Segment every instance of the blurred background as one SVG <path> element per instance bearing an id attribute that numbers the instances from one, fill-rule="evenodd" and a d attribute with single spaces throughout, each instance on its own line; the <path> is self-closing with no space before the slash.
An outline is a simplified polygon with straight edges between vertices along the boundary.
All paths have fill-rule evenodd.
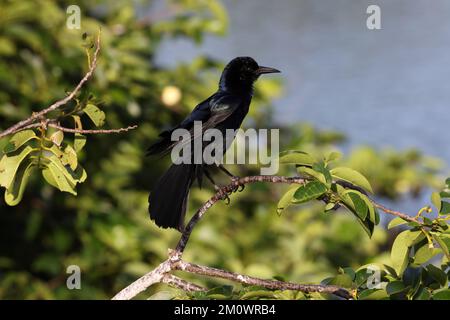
<path id="1" fill-rule="evenodd" d="M 367 30 L 366 25 L 368 1 L 334 0 L 235 1 L 231 0 L 129 1 L 76 1 L 81 9 L 81 30 L 66 28 L 66 9 L 74 1 L 0 1 L 0 131 L 57 100 L 73 88 L 87 69 L 82 37 L 84 32 L 94 35 L 102 27 L 102 49 L 96 74 L 85 89 L 95 95 L 106 114 L 106 127 L 113 128 L 139 124 L 138 130 L 118 135 L 91 136 L 79 157 L 88 174 L 87 181 L 77 187 L 78 196 L 62 193 L 45 183 L 38 172 L 33 175 L 21 203 L 11 208 L 0 199 L 0 299 L 103 299 L 112 297 L 119 290 L 160 263 L 179 237 L 176 231 L 157 229 L 148 218 L 147 198 L 153 182 L 168 167 L 169 159 L 145 158 L 144 153 L 160 131 L 177 123 L 200 102 L 216 90 L 218 78 L 225 63 L 239 55 L 252 55 L 259 63 L 280 69 L 283 73 L 277 77 L 267 77 L 258 81 L 250 115 L 243 127 L 281 128 L 281 150 L 293 149 L 314 152 L 341 150 L 345 156 L 340 162 L 363 172 L 371 182 L 380 202 L 414 214 L 428 203 L 429 194 L 447 176 L 450 151 L 444 147 L 449 116 L 444 110 L 450 101 L 447 81 L 449 74 L 450 3 L 445 0 L 424 1 L 380 0 L 382 30 Z M 386 218 L 370 240 L 351 215 L 343 213 L 324 214 L 322 203 L 294 207 L 279 217 L 276 213 L 276 203 L 287 187 L 255 184 L 234 195 L 230 206 L 221 203 L 211 209 L 195 230 L 185 255 L 186 260 L 261 277 L 282 277 L 291 281 L 316 283 L 345 266 L 356 267 L 372 261 L 386 262 L 393 235 L 385 230 Z M 82 290 L 66 289 L 66 267 L 73 264 L 80 265 Z M 212 188 L 194 189 L 190 196 L 189 216 L 212 194 Z M 259 172 L 255 166 L 231 166 L 230 170 L 242 176 Z M 140 295 L 145 299 L 160 290 L 174 292 L 161 284 Z M 211 288 L 220 282 L 205 279 L 195 279 Z M 280 168 L 280 174 L 295 174 L 293 168 Z M 9 140 L 1 139 L 0 148 Z"/>

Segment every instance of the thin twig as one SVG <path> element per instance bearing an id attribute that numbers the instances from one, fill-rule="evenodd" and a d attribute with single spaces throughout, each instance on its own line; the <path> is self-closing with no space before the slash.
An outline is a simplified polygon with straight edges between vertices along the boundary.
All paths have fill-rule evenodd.
<path id="1" fill-rule="evenodd" d="M 26 119 L 19 122 L 0 133 L 0 139 L 6 136 L 29 127 L 31 125 L 37 120 L 41 119 L 48 113 L 57 109 L 66 104 L 71 100 L 72 100 L 82 87 L 89 79 L 92 75 L 97 65 L 97 60 L 100 49 L 100 31 L 97 36 L 96 45 L 96 49 L 94 53 L 94 56 L 88 71 L 71 93 L 64 98 L 57 101 L 48 107 L 38 112 L 33 113 L 30 117 Z"/>
<path id="2" fill-rule="evenodd" d="M 48 126 L 51 127 L 55 128 L 64 132 L 74 133 L 87 134 L 108 134 L 125 132 L 131 130 L 136 129 L 137 125 L 130 126 L 125 128 L 113 129 L 97 129 L 91 130 L 79 129 L 75 129 L 63 127 L 55 123 L 49 123 Z"/>

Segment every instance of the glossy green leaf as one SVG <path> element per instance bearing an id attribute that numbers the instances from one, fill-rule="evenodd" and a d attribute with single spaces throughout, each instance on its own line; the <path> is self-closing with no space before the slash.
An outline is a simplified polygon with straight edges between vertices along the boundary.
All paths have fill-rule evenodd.
<path id="1" fill-rule="evenodd" d="M 393 282 L 389 282 L 386 287 L 386 290 L 389 295 L 397 294 L 402 292 L 405 290 L 405 286 L 402 281 L 391 281 Z"/>
<path id="2" fill-rule="evenodd" d="M 415 300 L 429 300 L 431 298 L 431 294 L 430 293 L 426 288 L 422 287 L 420 287 L 416 293 L 413 298 Z"/>
<path id="3" fill-rule="evenodd" d="M 338 167 L 331 170 L 331 175 L 335 178 L 343 180 L 351 183 L 364 189 L 369 192 L 373 193 L 372 187 L 371 186 L 369 182 L 362 174 L 355 170 L 345 167 Z"/>
<path id="4" fill-rule="evenodd" d="M 304 166 L 312 166 L 316 161 L 312 156 L 306 153 L 299 151 L 288 151 L 280 153 L 279 162 L 281 164 L 294 164 Z"/>
<path id="5" fill-rule="evenodd" d="M 442 214 L 449 214 L 450 212 L 450 203 L 446 201 L 442 201 L 441 203 L 441 207 L 439 213 Z"/>
<path id="6" fill-rule="evenodd" d="M 433 294 L 432 299 L 435 300 L 450 300 L 450 289 L 443 289 L 445 290 L 441 290 Z"/>
<path id="7" fill-rule="evenodd" d="M 350 190 L 346 190 L 341 196 L 343 200 L 347 207 L 351 207 L 353 212 L 357 214 L 357 215 L 361 220 L 365 220 L 367 216 L 368 212 L 368 208 L 365 201 L 361 198 L 362 194 L 359 194 L 361 193 Z"/>
<path id="8" fill-rule="evenodd" d="M 379 300 L 387 298 L 388 296 L 387 292 L 383 289 L 366 289 L 359 293 L 358 299 L 361 300 Z"/>
<path id="9" fill-rule="evenodd" d="M 444 271 L 437 267 L 431 264 L 429 264 L 426 268 L 429 274 L 432 278 L 438 282 L 441 287 L 447 286 L 448 281 L 447 279 L 447 275 Z"/>
<path id="10" fill-rule="evenodd" d="M 292 202 L 292 200 L 296 191 L 298 188 L 298 186 L 293 186 L 282 196 L 277 205 L 277 213 L 280 215 Z"/>
<path id="11" fill-rule="evenodd" d="M 406 221 L 403 219 L 399 217 L 397 217 L 393 219 L 389 222 L 387 229 L 391 229 L 398 226 L 403 225 L 408 223 L 408 221 Z"/>
<path id="12" fill-rule="evenodd" d="M 320 196 L 324 194 L 328 190 L 326 186 L 322 183 L 318 181 L 311 181 L 302 186 L 298 187 L 294 194 L 293 204 L 294 203 L 301 203 L 308 202 L 308 201 L 316 199 Z"/>
<path id="13" fill-rule="evenodd" d="M 328 282 L 329 285 L 334 285 L 345 288 L 351 288 L 353 285 L 352 279 L 350 275 L 346 274 L 340 274 L 330 279 Z"/>
<path id="14" fill-rule="evenodd" d="M 408 261 L 410 248 L 409 250 L 409 241 L 410 231 L 406 230 L 399 234 L 396 238 L 392 246 L 391 253 L 391 258 L 393 266 L 395 270 L 398 275 L 402 275 L 403 272 L 406 268 Z"/>
<path id="15" fill-rule="evenodd" d="M 424 245 L 419 248 L 416 252 L 414 256 L 414 263 L 418 265 L 420 265 L 427 262 L 432 258 L 443 251 L 439 250 L 441 249 L 434 248 L 430 248 L 428 243 L 425 243 Z"/>
<path id="16" fill-rule="evenodd" d="M 325 176 L 321 173 L 308 167 L 304 167 L 300 166 L 301 167 L 297 167 L 297 172 L 303 175 L 307 174 L 306 175 L 312 178 L 314 178 L 321 182 L 325 185 L 327 184 Z"/>
<path id="17" fill-rule="evenodd" d="M 439 235 L 433 234 L 432 236 L 434 240 L 438 243 L 439 246 L 442 250 L 446 256 L 450 256 L 450 253 L 449 248 L 446 243 Z"/>
<path id="18" fill-rule="evenodd" d="M 312 168 L 314 170 L 321 173 L 325 178 L 325 183 L 329 186 L 331 186 L 332 178 L 332 177 L 328 168 L 325 167 L 324 163 L 320 162 L 313 165 Z"/>

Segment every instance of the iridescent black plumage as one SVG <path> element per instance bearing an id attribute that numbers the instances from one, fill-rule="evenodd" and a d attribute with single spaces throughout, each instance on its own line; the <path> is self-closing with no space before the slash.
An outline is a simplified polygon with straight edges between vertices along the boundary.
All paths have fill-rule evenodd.
<path id="1" fill-rule="evenodd" d="M 241 125 L 248 112 L 253 93 L 253 84 L 261 74 L 279 72 L 277 69 L 259 66 L 254 59 L 247 57 L 239 57 L 232 60 L 225 68 L 220 79 L 218 91 L 195 107 L 191 114 L 177 126 L 160 134 L 160 140 L 151 146 L 148 150 L 148 155 L 164 154 L 169 153 L 176 143 L 170 140 L 173 130 L 181 128 L 193 131 L 194 121 L 201 121 L 203 129 L 215 128 L 225 133 L 226 129 L 238 129 Z M 165 228 L 175 228 L 182 231 L 184 227 L 184 219 L 188 194 L 193 181 L 198 178 L 200 185 L 204 174 L 210 179 L 205 164 L 173 164 L 163 176 L 159 179 L 149 197 L 149 211 L 151 219 L 159 226 Z M 224 146 L 229 145 L 224 141 Z"/>

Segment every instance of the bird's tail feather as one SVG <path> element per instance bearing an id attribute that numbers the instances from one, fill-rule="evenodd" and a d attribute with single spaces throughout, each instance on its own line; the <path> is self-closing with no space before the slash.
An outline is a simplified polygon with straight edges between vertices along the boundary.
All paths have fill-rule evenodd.
<path id="1" fill-rule="evenodd" d="M 195 175 L 195 165 L 189 164 L 173 164 L 167 171 L 158 181 L 149 196 L 149 209 L 150 217 L 159 227 L 168 228 L 174 228 L 180 231 L 184 230 L 184 219 L 189 191 Z"/>

